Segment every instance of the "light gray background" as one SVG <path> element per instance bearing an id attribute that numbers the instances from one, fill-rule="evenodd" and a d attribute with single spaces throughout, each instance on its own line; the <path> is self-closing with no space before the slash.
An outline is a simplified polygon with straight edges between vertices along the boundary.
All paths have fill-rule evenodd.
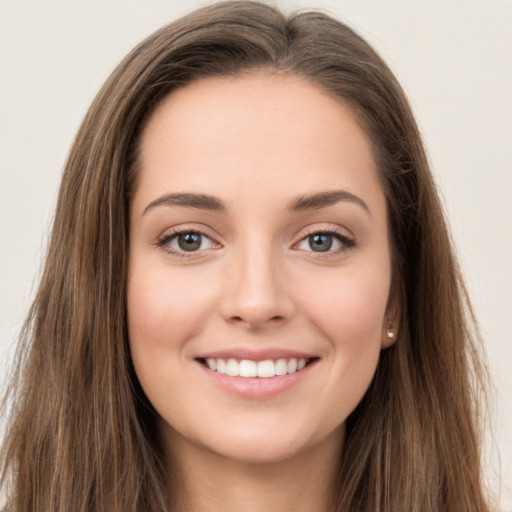
<path id="1" fill-rule="evenodd" d="M 418 119 L 447 210 L 463 268 L 486 341 L 490 367 L 494 380 L 493 434 L 485 457 L 488 479 L 505 512 L 512 510 L 512 217 L 512 0 L 290 0 L 278 3 L 288 10 L 301 7 L 319 7 L 350 23 L 377 48 L 392 67 L 407 92 Z M 0 0 L 0 387 L 21 323 L 35 290 L 63 164 L 75 132 L 94 95 L 111 70 L 134 45 L 158 27 L 201 4 L 196 0 L 92 0 L 71 2 L 66 0 Z"/>

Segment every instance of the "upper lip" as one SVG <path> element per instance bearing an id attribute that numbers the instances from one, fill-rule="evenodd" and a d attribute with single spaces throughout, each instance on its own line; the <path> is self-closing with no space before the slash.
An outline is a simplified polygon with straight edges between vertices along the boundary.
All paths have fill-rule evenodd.
<path id="1" fill-rule="evenodd" d="M 231 349 L 225 349 L 202 353 L 195 358 L 198 359 L 224 359 L 249 360 L 256 361 L 284 359 L 309 359 L 317 357 L 315 354 L 280 348 L 255 349 L 239 348 L 233 348 Z"/>

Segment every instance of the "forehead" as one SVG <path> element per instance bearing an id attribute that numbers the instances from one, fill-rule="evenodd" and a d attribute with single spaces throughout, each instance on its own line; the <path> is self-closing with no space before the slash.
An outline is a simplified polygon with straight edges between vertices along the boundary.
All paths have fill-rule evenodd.
<path id="1" fill-rule="evenodd" d="M 140 174 L 135 199 L 149 202 L 155 194 L 178 191 L 190 191 L 225 196 L 228 202 L 259 200 L 263 197 L 268 204 L 284 195 L 296 196 L 308 191 L 344 188 L 353 193 L 369 195 L 381 193 L 370 141 L 345 103 L 299 77 L 257 73 L 237 78 L 209 78 L 195 82 L 170 94 L 156 110 L 147 123 L 140 140 Z"/>

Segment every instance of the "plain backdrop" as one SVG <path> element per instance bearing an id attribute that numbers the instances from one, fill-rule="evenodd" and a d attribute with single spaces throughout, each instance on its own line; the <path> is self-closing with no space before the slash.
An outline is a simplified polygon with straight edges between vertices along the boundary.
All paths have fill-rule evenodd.
<path id="1" fill-rule="evenodd" d="M 512 511 L 512 57 L 512 0 L 503 0 L 286 0 L 277 3 L 287 10 L 307 7 L 320 8 L 352 25 L 376 47 L 394 70 L 410 98 L 426 143 L 431 163 L 442 195 L 462 265 L 484 336 L 494 383 L 493 431 L 485 457 L 488 478 L 504 512 Z M 157 28 L 202 4 L 196 0 L 92 0 L 70 2 L 66 0 L 0 0 L 0 390 L 22 321 L 33 298 L 41 268 L 62 168 L 75 132 L 95 94 L 112 69 L 134 45 Z"/>

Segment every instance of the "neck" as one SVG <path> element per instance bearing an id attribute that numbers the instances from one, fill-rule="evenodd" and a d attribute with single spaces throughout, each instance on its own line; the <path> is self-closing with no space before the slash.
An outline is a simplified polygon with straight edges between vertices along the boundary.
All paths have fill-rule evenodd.
<path id="1" fill-rule="evenodd" d="M 331 510 L 331 501 L 338 469 L 342 445 L 340 432 L 336 431 L 332 436 L 313 448 L 307 449 L 284 460 L 267 462 L 249 462 L 229 459 L 204 448 L 192 446 L 187 442 L 175 442 L 167 460 L 173 459 L 174 475 L 177 467 L 180 475 L 180 483 L 170 485 L 175 504 L 179 502 L 177 510 L 191 512 L 258 512 L 276 510 L 283 512 L 326 512 Z"/>

